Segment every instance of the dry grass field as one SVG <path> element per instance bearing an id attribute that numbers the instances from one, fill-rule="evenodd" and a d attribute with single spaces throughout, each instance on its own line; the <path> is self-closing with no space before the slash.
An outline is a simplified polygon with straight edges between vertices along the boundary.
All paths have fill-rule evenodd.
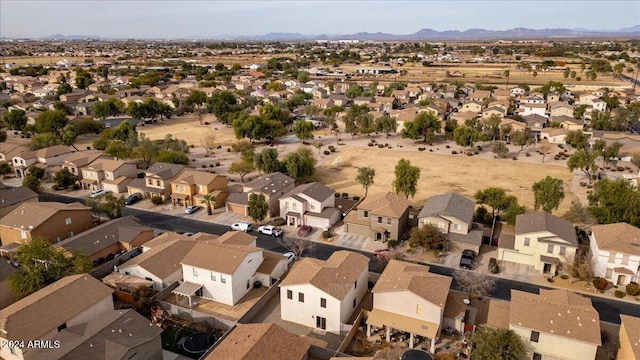
<path id="1" fill-rule="evenodd" d="M 533 209 L 533 195 L 531 185 L 547 175 L 564 180 L 566 198 L 556 213 L 561 214 L 567 211 L 572 200 L 577 198 L 570 188 L 573 176 L 566 168 L 520 161 L 484 159 L 459 155 L 436 154 L 419 152 L 347 146 L 341 148 L 318 167 L 316 179 L 340 192 L 345 192 L 351 195 L 364 195 L 364 189 L 355 181 L 357 167 L 368 166 L 376 170 L 375 184 L 368 190 L 372 193 L 391 192 L 395 165 L 400 158 L 406 158 L 421 169 L 421 175 L 415 198 L 410 199 L 414 205 L 422 205 L 428 197 L 436 194 L 453 191 L 471 198 L 476 191 L 492 186 L 505 188 L 529 209 Z"/>

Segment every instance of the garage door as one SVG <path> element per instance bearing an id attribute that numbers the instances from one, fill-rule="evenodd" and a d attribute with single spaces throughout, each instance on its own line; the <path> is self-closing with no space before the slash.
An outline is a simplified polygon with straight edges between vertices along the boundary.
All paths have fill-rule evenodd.
<path id="1" fill-rule="evenodd" d="M 227 203 L 227 211 L 233 213 L 238 214 L 244 216 L 246 216 L 246 206 L 238 204 L 235 204 Z"/>
<path id="2" fill-rule="evenodd" d="M 324 218 L 319 218 L 307 216 L 305 216 L 305 224 L 316 228 L 322 229 L 329 226 L 329 220 Z"/>
<path id="3" fill-rule="evenodd" d="M 523 264 L 530 265 L 532 264 L 530 255 L 504 250 L 503 256 L 501 260 L 513 262 Z"/>

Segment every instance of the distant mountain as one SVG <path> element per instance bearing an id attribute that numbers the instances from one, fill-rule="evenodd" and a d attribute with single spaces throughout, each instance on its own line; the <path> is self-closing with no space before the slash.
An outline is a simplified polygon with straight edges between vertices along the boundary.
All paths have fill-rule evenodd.
<path id="1" fill-rule="evenodd" d="M 52 35 L 42 38 L 42 40 L 81 40 L 94 39 L 98 39 L 99 37 L 98 36 L 80 35 L 70 35 L 66 36 L 61 34 L 54 34 L 56 35 Z"/>
<path id="2" fill-rule="evenodd" d="M 621 32 L 640 32 L 640 24 L 638 24 L 638 25 L 626 28 L 624 28 L 617 31 Z"/>

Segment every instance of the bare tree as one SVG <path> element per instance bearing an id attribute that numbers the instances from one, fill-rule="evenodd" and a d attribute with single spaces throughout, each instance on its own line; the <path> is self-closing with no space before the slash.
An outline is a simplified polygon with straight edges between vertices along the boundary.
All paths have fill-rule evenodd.
<path id="1" fill-rule="evenodd" d="M 296 238 L 290 237 L 285 237 L 283 236 L 280 241 L 280 244 L 287 249 L 292 252 L 298 257 L 302 256 L 305 251 L 310 251 L 316 248 L 316 242 Z"/>
<path id="2" fill-rule="evenodd" d="M 461 291 L 468 293 L 471 298 L 479 298 L 490 294 L 496 288 L 496 280 L 494 277 L 483 274 L 476 273 L 466 270 L 456 270 L 454 273 L 454 279 L 458 284 Z"/>
<path id="3" fill-rule="evenodd" d="M 588 259 L 586 255 L 570 254 L 566 256 L 564 262 L 563 260 L 562 266 L 563 272 L 572 277 L 571 283 L 579 281 L 584 281 L 589 282 L 593 277 L 593 272 L 594 264 Z"/>
<path id="4" fill-rule="evenodd" d="M 544 140 L 538 144 L 537 147 L 542 156 L 542 158 L 541 162 L 544 163 L 544 158 L 545 160 L 546 155 L 551 154 L 552 146 L 548 141 L 544 141 Z"/>
<path id="5" fill-rule="evenodd" d="M 207 153 L 209 153 L 213 151 L 216 147 L 216 139 L 214 134 L 209 134 L 201 138 L 201 144 L 205 149 Z"/>

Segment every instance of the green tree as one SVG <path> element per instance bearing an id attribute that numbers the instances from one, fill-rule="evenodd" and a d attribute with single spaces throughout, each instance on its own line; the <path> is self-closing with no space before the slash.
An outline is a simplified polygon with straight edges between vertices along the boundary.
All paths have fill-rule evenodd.
<path id="1" fill-rule="evenodd" d="M 27 174 L 23 179 L 22 185 L 31 190 L 35 192 L 39 193 L 41 189 L 41 182 L 39 178 L 32 174 Z"/>
<path id="2" fill-rule="evenodd" d="M 578 150 L 583 149 L 586 147 L 588 141 L 588 137 L 583 132 L 579 130 L 574 130 L 576 131 L 569 131 L 566 135 L 564 140 Z"/>
<path id="3" fill-rule="evenodd" d="M 66 124 L 62 129 L 60 135 L 62 143 L 63 144 L 68 146 L 72 146 L 76 151 L 78 150 L 75 146 L 74 144 L 77 138 L 78 133 L 76 127 L 72 124 Z"/>
<path id="4" fill-rule="evenodd" d="M 495 142 L 492 146 L 492 152 L 496 154 L 499 158 L 504 158 L 505 155 L 510 151 L 504 142 L 498 141 L 499 142 Z"/>
<path id="5" fill-rule="evenodd" d="M 125 206 L 125 198 L 122 194 L 119 198 L 110 192 L 99 197 L 99 202 L 98 211 L 101 213 L 105 213 L 111 219 L 120 218 L 122 215 L 122 210 Z"/>
<path id="6" fill-rule="evenodd" d="M 314 119 L 316 115 L 318 115 L 321 111 L 321 110 L 317 105 L 313 104 L 307 104 L 302 110 L 303 114 L 304 114 L 312 119 Z"/>
<path id="7" fill-rule="evenodd" d="M 550 176 L 546 176 L 545 178 L 533 184 L 532 188 L 534 195 L 534 207 L 537 212 L 541 207 L 543 211 L 551 213 L 554 210 L 558 209 L 560 202 L 564 199 L 565 195 L 563 187 L 563 181 L 560 179 L 554 178 Z"/>
<path id="8" fill-rule="evenodd" d="M 78 66 L 75 70 L 76 75 L 75 80 L 76 87 L 80 89 L 86 89 L 90 84 L 94 83 L 94 81 L 90 74 L 85 70 L 79 67 Z"/>
<path id="9" fill-rule="evenodd" d="M 265 133 L 264 122 L 262 118 L 257 116 L 241 113 L 233 120 L 232 124 L 236 138 L 239 139 L 247 138 L 251 140 L 259 139 L 264 137 Z"/>
<path id="10" fill-rule="evenodd" d="M 360 167 L 357 172 L 356 181 L 364 187 L 365 191 L 365 197 L 367 196 L 369 187 L 374 184 L 375 170 L 370 167 Z"/>
<path id="11" fill-rule="evenodd" d="M 62 95 L 65 94 L 72 93 L 73 89 L 71 85 L 66 82 L 62 82 L 56 89 L 56 98 L 58 98 Z"/>
<path id="12" fill-rule="evenodd" d="M 351 84 L 349 88 L 347 90 L 345 94 L 348 97 L 352 99 L 356 97 L 362 96 L 364 90 L 363 90 L 362 86 L 361 86 L 357 84 Z"/>
<path id="13" fill-rule="evenodd" d="M 582 203 L 578 200 L 572 200 L 570 208 L 563 216 L 564 218 L 572 223 L 585 226 L 586 225 L 592 225 L 595 221 L 593 217 L 589 212 L 588 208 L 582 205 Z"/>
<path id="14" fill-rule="evenodd" d="M 412 248 L 423 248 L 427 250 L 438 249 L 436 248 L 444 249 L 446 241 L 445 237 L 437 227 L 431 224 L 425 224 L 425 225 L 412 228 L 410 232 L 409 241 L 409 246 Z"/>
<path id="15" fill-rule="evenodd" d="M 51 133 L 58 134 L 60 131 L 68 122 L 65 112 L 58 110 L 47 110 L 42 112 L 36 121 L 36 131 L 39 133 Z"/>
<path id="16" fill-rule="evenodd" d="M 16 130 L 21 131 L 26 125 L 28 120 L 26 114 L 27 113 L 23 110 L 16 109 L 12 109 L 7 112 L 3 114 L 3 120 L 6 125 L 12 130 Z"/>
<path id="17" fill-rule="evenodd" d="M 248 202 L 249 210 L 249 215 L 254 221 L 258 223 L 262 222 L 265 218 L 268 212 L 269 207 L 263 194 L 250 193 Z"/>
<path id="18" fill-rule="evenodd" d="M 439 118 L 431 112 L 423 111 L 418 113 L 413 121 L 409 121 L 405 122 L 403 130 L 401 132 L 401 136 L 404 138 L 409 138 L 415 140 L 422 138 L 424 142 L 431 141 L 435 138 L 436 133 L 439 131 L 441 127 Z"/>
<path id="19" fill-rule="evenodd" d="M 304 182 L 315 174 L 316 159 L 314 157 L 312 152 L 307 148 L 302 147 L 287 155 L 282 162 L 289 176 L 295 179 L 297 184 L 300 184 Z"/>
<path id="20" fill-rule="evenodd" d="M 515 225 L 517 215 L 525 214 L 526 208 L 518 203 L 517 199 L 514 195 L 509 195 L 506 199 L 508 205 L 504 213 L 503 219 L 510 225 Z"/>
<path id="21" fill-rule="evenodd" d="M 398 126 L 397 122 L 395 118 L 386 114 L 376 119 L 375 124 L 375 130 L 379 132 L 385 133 L 388 140 L 391 132 L 395 132 Z"/>
<path id="22" fill-rule="evenodd" d="M 371 132 L 372 129 L 367 129 L 363 127 L 368 124 L 373 128 L 373 116 L 369 112 L 369 108 L 365 105 L 353 105 L 344 117 L 345 126 L 345 130 L 350 133 L 354 138 L 357 133 L 366 133 Z"/>
<path id="23" fill-rule="evenodd" d="M 200 202 L 206 205 L 208 215 L 212 215 L 212 207 L 215 207 L 217 200 L 216 196 L 212 194 L 205 194 Z"/>
<path id="24" fill-rule="evenodd" d="M 294 128 L 294 132 L 298 138 L 299 139 L 304 142 L 306 140 L 310 140 L 314 138 L 313 132 L 314 128 L 314 124 L 309 121 L 301 120 L 295 124 Z"/>
<path id="25" fill-rule="evenodd" d="M 3 163 L 5 162 L 1 163 L 0 164 L 0 176 L 3 176 L 11 173 L 12 171 L 11 166 L 7 163 Z"/>
<path id="26" fill-rule="evenodd" d="M 189 160 L 187 156 L 188 155 L 181 151 L 162 149 L 161 148 L 155 158 L 156 162 L 162 162 L 176 164 L 187 165 L 189 164 Z"/>
<path id="27" fill-rule="evenodd" d="M 132 154 L 132 148 L 124 142 L 119 140 L 115 140 L 110 142 L 104 150 L 104 153 L 119 159 L 126 159 L 131 158 Z"/>
<path id="28" fill-rule="evenodd" d="M 570 172 L 574 172 L 574 170 L 578 169 L 584 172 L 588 177 L 590 184 L 592 180 L 592 176 L 597 168 L 595 162 L 596 154 L 592 152 L 589 152 L 583 149 L 580 149 L 570 156 L 567 162 L 567 166 Z"/>
<path id="29" fill-rule="evenodd" d="M 595 184 L 592 192 L 588 195 L 589 205 L 588 210 L 595 218 L 598 223 L 605 224 L 621 222 L 625 222 L 635 226 L 640 226 L 640 195 L 640 191 L 624 179 L 613 180 L 607 179 L 602 179 Z"/>
<path id="30" fill-rule="evenodd" d="M 38 134 L 33 137 L 29 143 L 29 148 L 32 150 L 36 150 L 60 144 L 60 140 L 55 134 L 51 133 L 41 133 L 43 134 Z"/>
<path id="31" fill-rule="evenodd" d="M 139 143 L 132 151 L 131 156 L 135 158 L 140 158 L 145 162 L 147 167 L 150 167 L 151 161 L 156 158 L 160 151 L 160 147 L 157 142 L 151 140 L 143 134 L 140 134 L 140 138 Z"/>
<path id="32" fill-rule="evenodd" d="M 266 148 L 259 153 L 255 154 L 254 161 L 256 168 L 266 174 L 269 174 L 278 171 L 280 168 L 280 162 L 278 159 L 278 154 L 277 149 L 273 148 Z"/>
<path id="33" fill-rule="evenodd" d="M 420 177 L 420 169 L 416 166 L 412 166 L 409 160 L 404 159 L 400 159 L 395 167 L 395 178 L 393 182 L 393 186 L 395 194 L 403 194 L 407 198 L 410 196 L 415 196 L 417 184 Z"/>
<path id="34" fill-rule="evenodd" d="M 515 360 L 520 359 L 527 353 L 521 337 L 512 330 L 486 327 L 480 327 L 479 331 L 476 331 L 471 338 L 471 348 L 473 349 L 470 356 L 471 360 Z"/>
<path id="35" fill-rule="evenodd" d="M 520 146 L 520 150 L 518 151 L 518 155 L 521 153 L 526 145 L 530 145 L 534 140 L 533 136 L 530 130 L 526 129 L 522 131 L 516 131 L 512 134 L 511 139 L 514 144 Z"/>
<path id="36" fill-rule="evenodd" d="M 227 171 L 232 174 L 237 174 L 241 177 L 241 182 L 244 183 L 244 176 L 249 173 L 250 173 L 255 170 L 255 166 L 250 162 L 242 160 L 243 161 L 237 161 L 232 163 Z"/>
<path id="37" fill-rule="evenodd" d="M 74 185 L 78 178 L 70 172 L 67 168 L 63 168 L 57 172 L 54 176 L 53 180 L 59 189 L 65 189 L 70 187 Z"/>
<path id="38" fill-rule="evenodd" d="M 468 148 L 473 147 L 474 143 L 479 139 L 479 133 L 470 127 L 466 126 L 460 126 L 455 128 L 453 135 L 454 140 L 456 143 L 464 148 Z"/>

